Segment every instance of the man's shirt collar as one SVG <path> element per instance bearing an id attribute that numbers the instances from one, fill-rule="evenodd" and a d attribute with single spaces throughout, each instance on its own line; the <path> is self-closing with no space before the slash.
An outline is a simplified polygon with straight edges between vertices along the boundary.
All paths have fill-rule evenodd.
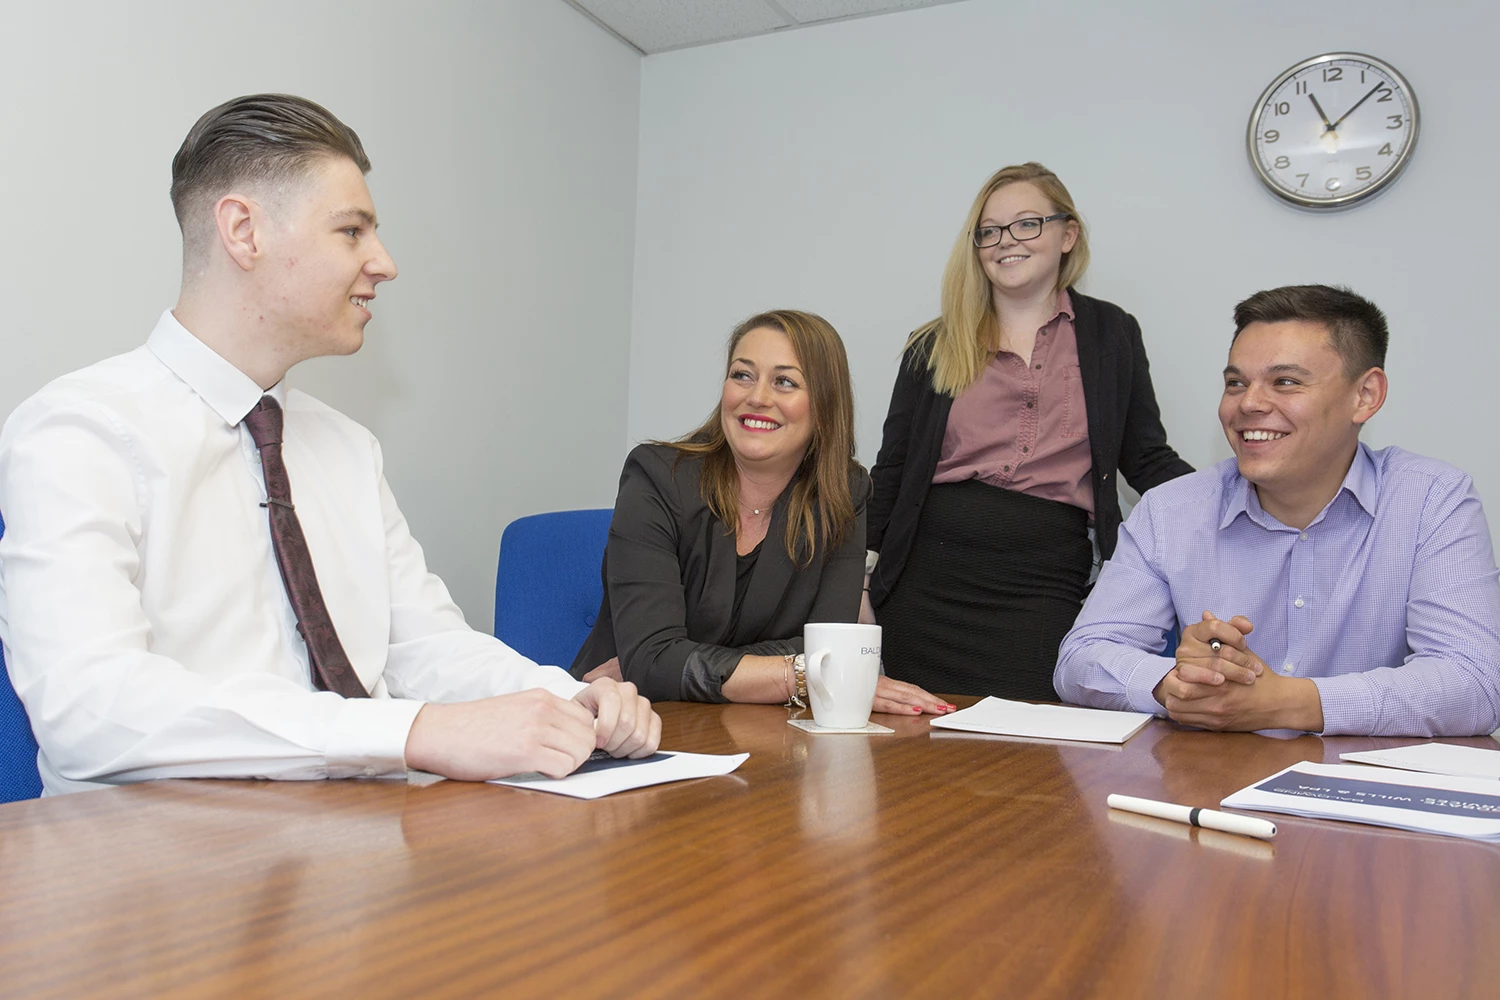
<path id="1" fill-rule="evenodd" d="M 1339 490 L 1312 523 L 1317 524 L 1343 492 L 1348 491 L 1368 514 L 1373 517 L 1377 509 L 1379 494 L 1379 479 L 1373 458 L 1368 447 L 1360 440 L 1353 459 Z M 1285 526 L 1264 511 L 1252 486 L 1239 472 L 1236 464 L 1229 487 L 1225 492 L 1225 503 L 1218 529 L 1225 530 L 1241 513 L 1263 527 L 1273 529 Z"/>
<path id="2" fill-rule="evenodd" d="M 238 425 L 265 394 L 285 405 L 285 380 L 268 390 L 262 390 L 251 378 L 196 337 L 180 323 L 169 309 L 163 313 L 147 342 L 148 349 L 190 388 L 230 426 Z"/>

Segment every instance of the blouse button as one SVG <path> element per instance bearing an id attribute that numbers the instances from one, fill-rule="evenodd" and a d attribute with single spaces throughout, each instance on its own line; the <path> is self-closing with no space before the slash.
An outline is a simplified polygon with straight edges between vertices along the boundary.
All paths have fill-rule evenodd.
<path id="1" fill-rule="evenodd" d="M 1035 365 L 1035 369 L 1037 370 L 1041 370 L 1043 366 L 1041 365 L 1043 364 L 1039 363 Z"/>
<path id="2" fill-rule="evenodd" d="M 1029 401 L 1025 404 L 1027 409 L 1031 409 L 1034 408 L 1034 404 Z"/>
<path id="3" fill-rule="evenodd" d="M 1022 446 L 1022 449 L 1023 453 L 1029 453 L 1029 446 Z"/>
<path id="4" fill-rule="evenodd" d="M 1007 472 L 1011 471 L 1011 466 L 1009 465 L 1004 465 L 1003 468 L 1003 472 Z"/>

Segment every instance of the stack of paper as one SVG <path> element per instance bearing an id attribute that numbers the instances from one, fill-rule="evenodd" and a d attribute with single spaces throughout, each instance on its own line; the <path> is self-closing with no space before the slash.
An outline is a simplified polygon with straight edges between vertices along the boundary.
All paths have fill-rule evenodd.
<path id="1" fill-rule="evenodd" d="M 1434 742 L 1375 751 L 1350 752 L 1340 754 L 1341 760 L 1421 772 L 1500 780 L 1500 751 Z"/>
<path id="2" fill-rule="evenodd" d="M 537 773 L 528 773 L 501 779 L 494 779 L 494 783 L 561 794 L 584 799 L 592 799 L 631 789 L 695 778 L 728 774 L 746 760 L 750 754 L 715 755 L 680 752 L 658 752 L 642 759 L 610 758 L 597 752 L 595 756 L 563 779 L 553 779 Z"/>
<path id="3" fill-rule="evenodd" d="M 1221 804 L 1227 807 L 1347 821 L 1488 841 L 1500 841 L 1500 787 L 1489 779 L 1429 775 L 1352 765 L 1330 765 L 1302 762 L 1226 797 Z"/>
<path id="4" fill-rule="evenodd" d="M 1034 704 L 987 697 L 974 706 L 931 720 L 933 727 L 973 732 L 1081 742 L 1124 743 L 1154 717 L 1150 714 L 1099 710 L 1048 704 Z"/>

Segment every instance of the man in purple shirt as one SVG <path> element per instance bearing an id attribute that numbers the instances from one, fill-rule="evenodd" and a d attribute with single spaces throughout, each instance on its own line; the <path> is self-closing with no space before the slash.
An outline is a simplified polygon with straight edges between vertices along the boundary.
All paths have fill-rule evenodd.
<path id="1" fill-rule="evenodd" d="M 1118 547 L 1061 647 L 1054 683 L 1063 700 L 1103 708 L 1163 713 L 1184 725 L 1217 730 L 1295 729 L 1330 734 L 1460 736 L 1488 734 L 1500 724 L 1500 586 L 1483 509 L 1470 477 L 1450 465 L 1391 447 L 1375 451 L 1358 441 L 1360 429 L 1386 401 L 1386 320 L 1372 303 L 1344 289 L 1295 285 L 1261 292 L 1239 303 L 1218 416 L 1236 458 L 1149 491 L 1123 526 Z M 1162 655 L 1168 632 L 1182 626 L 1175 657 Z"/>

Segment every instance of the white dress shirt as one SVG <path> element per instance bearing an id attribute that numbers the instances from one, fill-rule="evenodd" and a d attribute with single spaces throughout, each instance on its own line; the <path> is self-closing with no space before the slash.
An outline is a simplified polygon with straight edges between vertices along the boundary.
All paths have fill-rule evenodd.
<path id="1" fill-rule="evenodd" d="M 469 628 L 441 580 L 431 574 L 383 477 L 380 445 L 364 427 L 305 394 L 278 386 L 268 391 L 285 409 L 283 453 L 297 510 L 332 622 L 371 699 L 347 699 L 312 687 L 307 654 L 273 554 L 258 452 L 241 420 L 265 393 L 249 378 L 182 327 L 168 310 L 143 347 L 58 379 L 22 404 L 0 431 L 0 633 L 10 675 L 40 744 L 39 766 L 47 794 L 160 777 L 332 778 L 402 773 L 408 729 L 424 701 L 459 701 L 541 687 L 568 698 L 584 687 L 557 667 L 540 666 L 493 638 Z"/>

